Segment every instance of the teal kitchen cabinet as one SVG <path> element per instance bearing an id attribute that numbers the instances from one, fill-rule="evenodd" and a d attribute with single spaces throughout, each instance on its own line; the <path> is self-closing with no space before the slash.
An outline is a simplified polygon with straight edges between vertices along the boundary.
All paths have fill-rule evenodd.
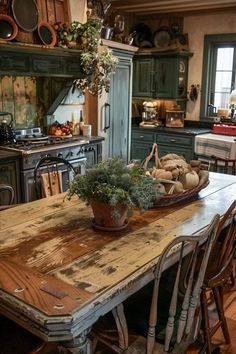
<path id="1" fill-rule="evenodd" d="M 195 158 L 194 151 L 194 147 L 195 135 L 184 134 L 184 132 L 180 133 L 177 133 L 167 129 L 161 132 L 156 129 L 147 132 L 147 129 L 137 128 L 132 128 L 131 151 L 131 159 L 137 159 L 143 161 L 146 156 L 150 153 L 153 143 L 157 143 L 158 149 L 158 153 L 159 157 L 163 156 L 169 153 L 175 153 L 184 157 L 188 161 L 189 161 Z"/>
<path id="2" fill-rule="evenodd" d="M 140 97 L 152 97 L 154 88 L 153 86 L 154 82 L 154 65 L 155 61 L 153 57 L 151 56 L 135 56 L 133 62 L 133 96 Z"/>
<path id="3" fill-rule="evenodd" d="M 13 187 L 14 191 L 15 191 L 14 204 L 19 203 L 21 199 L 20 194 L 20 184 L 19 163 L 19 158 L 15 156 L 15 157 L 8 152 L 1 150 L 0 153 L 0 184 L 7 184 Z M 8 193 L 6 192 L 2 192 L 0 198 L 0 205 L 2 205 L 7 204 L 8 200 Z"/>
<path id="4" fill-rule="evenodd" d="M 156 137 L 156 142 L 158 146 L 159 156 L 163 156 L 169 153 L 175 153 L 175 154 L 183 156 L 186 160 L 187 161 L 194 159 L 194 136 L 187 136 L 183 134 L 177 134 L 179 133 L 173 134 L 166 133 L 164 134 L 158 134 L 157 132 Z"/>
<path id="5" fill-rule="evenodd" d="M 0 49 L 1 53 L 0 60 L 0 75 L 31 76 L 61 77 L 70 78 L 84 78 L 84 73 L 82 73 L 80 55 L 81 57 L 81 51 L 73 49 L 74 50 L 58 48 L 50 48 L 39 46 L 34 46 L 25 44 L 24 46 L 15 43 L 11 46 L 6 43 L 0 43 Z"/>
<path id="6" fill-rule="evenodd" d="M 143 129 L 144 130 L 140 129 L 136 131 L 132 131 L 131 153 L 131 159 L 137 159 L 143 161 L 147 156 L 150 152 L 156 135 L 154 132 L 148 132 Z"/>
<path id="7" fill-rule="evenodd" d="M 133 85 L 133 97 L 177 99 L 187 99 L 187 86 L 188 60 L 191 53 L 157 53 L 150 55 L 150 53 L 145 55 L 143 54 L 137 54 L 134 58 Z"/>

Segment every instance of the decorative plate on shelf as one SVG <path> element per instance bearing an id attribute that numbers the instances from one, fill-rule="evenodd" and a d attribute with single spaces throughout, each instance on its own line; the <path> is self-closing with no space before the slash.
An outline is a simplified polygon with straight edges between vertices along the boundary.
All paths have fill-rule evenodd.
<path id="1" fill-rule="evenodd" d="M 169 46 L 171 41 L 171 35 L 169 30 L 168 27 L 162 27 L 154 33 L 153 43 L 156 48 L 164 48 Z"/>
<path id="2" fill-rule="evenodd" d="M 38 8 L 36 2 L 33 0 L 12 0 L 12 4 L 11 4 L 13 16 L 18 26 L 22 29 L 27 32 L 32 32 L 37 29 L 39 18 Z"/>

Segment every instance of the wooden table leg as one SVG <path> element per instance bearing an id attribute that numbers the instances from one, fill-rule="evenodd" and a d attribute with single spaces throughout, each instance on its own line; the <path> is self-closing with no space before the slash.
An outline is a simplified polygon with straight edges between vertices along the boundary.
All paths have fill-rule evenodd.
<path id="1" fill-rule="evenodd" d="M 63 342 L 63 346 L 70 352 L 68 353 L 77 354 L 92 354 L 92 346 L 91 342 L 88 338 L 87 336 L 90 331 L 90 329 L 89 329 L 77 337 L 76 337 L 72 340 L 71 341 Z"/>

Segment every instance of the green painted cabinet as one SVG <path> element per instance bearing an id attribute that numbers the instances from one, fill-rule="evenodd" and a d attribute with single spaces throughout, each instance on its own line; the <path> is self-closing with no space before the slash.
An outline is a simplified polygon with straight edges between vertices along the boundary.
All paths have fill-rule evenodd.
<path id="1" fill-rule="evenodd" d="M 142 161 L 148 155 L 151 150 L 153 143 L 157 143 L 158 147 L 158 151 L 159 157 L 163 156 L 169 153 L 175 153 L 184 157 L 188 161 L 189 161 L 195 158 L 194 149 L 194 143 L 195 135 L 189 135 L 182 133 L 174 133 L 167 130 L 159 132 L 154 130 L 150 131 L 140 128 L 132 128 L 131 151 L 131 159 L 138 159 Z"/>
<path id="2" fill-rule="evenodd" d="M 135 58 L 134 56 L 133 67 L 133 96 L 142 97 L 152 97 L 154 88 L 154 58 L 150 56 L 136 56 Z"/>
<path id="3" fill-rule="evenodd" d="M 17 158 L 8 157 L 4 158 L 0 158 L 0 184 L 7 184 L 12 186 L 15 192 L 14 204 L 15 203 L 19 203 L 21 198 L 20 197 L 20 185 L 19 164 L 19 159 Z M 0 196 L 0 205 L 3 205 L 8 203 L 9 197 L 7 193 L 8 192 L 2 192 Z"/>
<path id="4" fill-rule="evenodd" d="M 191 53 L 159 53 L 145 54 L 137 54 L 134 58 L 133 85 L 133 97 L 162 98 L 186 99 L 187 95 L 187 86 L 188 60 Z"/>
<path id="5" fill-rule="evenodd" d="M 0 60 L 0 75 L 33 76 L 59 77 L 72 78 L 83 78 L 85 73 L 82 73 L 80 57 L 81 52 L 77 50 L 73 50 L 58 48 L 48 48 L 40 46 L 31 46 L 27 44 L 23 46 L 15 44 L 11 46 L 10 45 L 0 43 L 0 49 L 1 53 Z"/>

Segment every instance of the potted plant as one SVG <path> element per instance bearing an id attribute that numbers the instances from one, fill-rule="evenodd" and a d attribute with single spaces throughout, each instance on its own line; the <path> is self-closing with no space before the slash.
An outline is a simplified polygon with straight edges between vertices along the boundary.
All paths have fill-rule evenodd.
<path id="1" fill-rule="evenodd" d="M 119 230 L 127 226 L 127 217 L 131 215 L 133 207 L 138 207 L 141 212 L 151 208 L 160 195 L 155 187 L 152 177 L 145 176 L 143 169 L 136 166 L 128 167 L 123 160 L 116 158 L 112 158 L 99 163 L 91 168 L 87 169 L 84 175 L 77 175 L 71 183 L 68 192 L 69 199 L 75 194 L 91 206 L 94 213 L 94 226 L 98 228 Z"/>
<path id="2" fill-rule="evenodd" d="M 111 75 L 114 73 L 118 60 L 112 53 L 112 51 L 108 49 L 99 50 L 99 46 L 101 43 L 100 35 L 101 29 L 101 21 L 93 18 L 89 18 L 86 23 L 81 23 L 77 21 L 74 21 L 70 24 L 56 24 L 56 28 L 59 46 L 66 48 L 75 48 L 81 50 L 81 68 L 85 75 L 85 78 L 76 80 L 74 85 L 83 92 L 87 90 L 94 95 L 101 95 L 103 88 L 107 92 L 109 92 Z"/>

